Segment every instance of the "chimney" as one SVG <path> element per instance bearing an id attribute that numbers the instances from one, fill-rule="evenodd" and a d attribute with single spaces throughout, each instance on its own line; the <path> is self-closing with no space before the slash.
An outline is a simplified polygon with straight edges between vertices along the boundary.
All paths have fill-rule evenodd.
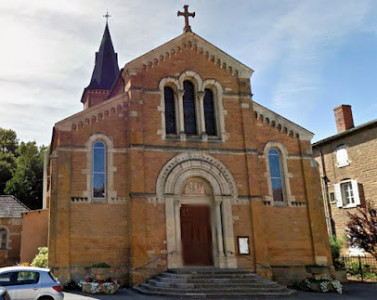
<path id="1" fill-rule="evenodd" d="M 335 119 L 336 121 L 337 129 L 338 133 L 340 133 L 354 127 L 351 105 L 341 105 L 334 108 Z"/>

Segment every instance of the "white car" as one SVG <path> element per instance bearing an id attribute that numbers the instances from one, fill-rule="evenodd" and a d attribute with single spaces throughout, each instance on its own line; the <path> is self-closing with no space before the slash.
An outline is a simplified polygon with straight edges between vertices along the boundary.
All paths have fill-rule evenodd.
<path id="1" fill-rule="evenodd" d="M 20 266 L 15 266 L 13 267 L 8 267 L 0 268 L 0 286 L 4 286 L 7 290 L 12 300 L 64 300 L 64 295 L 62 292 L 62 287 L 59 282 L 50 271 L 49 269 Z"/>

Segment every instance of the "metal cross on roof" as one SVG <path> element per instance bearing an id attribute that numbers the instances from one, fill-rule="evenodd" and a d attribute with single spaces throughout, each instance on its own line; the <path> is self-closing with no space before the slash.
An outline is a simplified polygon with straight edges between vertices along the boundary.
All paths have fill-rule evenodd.
<path id="1" fill-rule="evenodd" d="M 189 17 L 195 17 L 195 12 L 191 13 L 188 12 L 188 5 L 184 5 L 184 12 L 179 11 L 177 12 L 177 16 L 184 16 L 185 20 L 185 23 L 184 32 L 191 32 L 191 26 L 189 24 Z"/>
<path id="2" fill-rule="evenodd" d="M 108 10 L 105 15 L 102 16 L 106 18 L 106 24 L 108 22 L 108 18 L 112 16 L 110 14 L 109 16 Z"/>

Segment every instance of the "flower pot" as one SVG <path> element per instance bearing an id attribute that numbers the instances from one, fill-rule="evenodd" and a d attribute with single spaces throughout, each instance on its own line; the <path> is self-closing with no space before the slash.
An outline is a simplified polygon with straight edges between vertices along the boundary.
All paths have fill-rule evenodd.
<path id="1" fill-rule="evenodd" d="M 95 276 L 97 280 L 103 280 L 105 279 L 105 275 L 109 272 L 109 268 L 91 268 L 91 271 Z"/>
<path id="2" fill-rule="evenodd" d="M 305 266 L 306 272 L 311 274 L 316 275 L 322 274 L 325 270 L 325 267 L 323 266 Z"/>

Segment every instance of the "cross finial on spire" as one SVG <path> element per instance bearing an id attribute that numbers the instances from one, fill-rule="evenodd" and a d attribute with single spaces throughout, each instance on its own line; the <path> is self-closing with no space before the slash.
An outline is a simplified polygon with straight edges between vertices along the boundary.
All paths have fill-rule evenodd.
<path id="1" fill-rule="evenodd" d="M 106 23 L 108 23 L 108 18 L 112 16 L 108 13 L 108 10 L 105 15 L 102 16 L 106 18 Z"/>
<path id="2" fill-rule="evenodd" d="M 184 5 L 184 12 L 180 12 L 180 11 L 177 12 L 177 16 L 184 16 L 185 20 L 185 23 L 184 32 L 191 32 L 191 26 L 189 24 L 189 17 L 195 17 L 195 12 L 191 13 L 188 12 L 188 5 Z"/>

